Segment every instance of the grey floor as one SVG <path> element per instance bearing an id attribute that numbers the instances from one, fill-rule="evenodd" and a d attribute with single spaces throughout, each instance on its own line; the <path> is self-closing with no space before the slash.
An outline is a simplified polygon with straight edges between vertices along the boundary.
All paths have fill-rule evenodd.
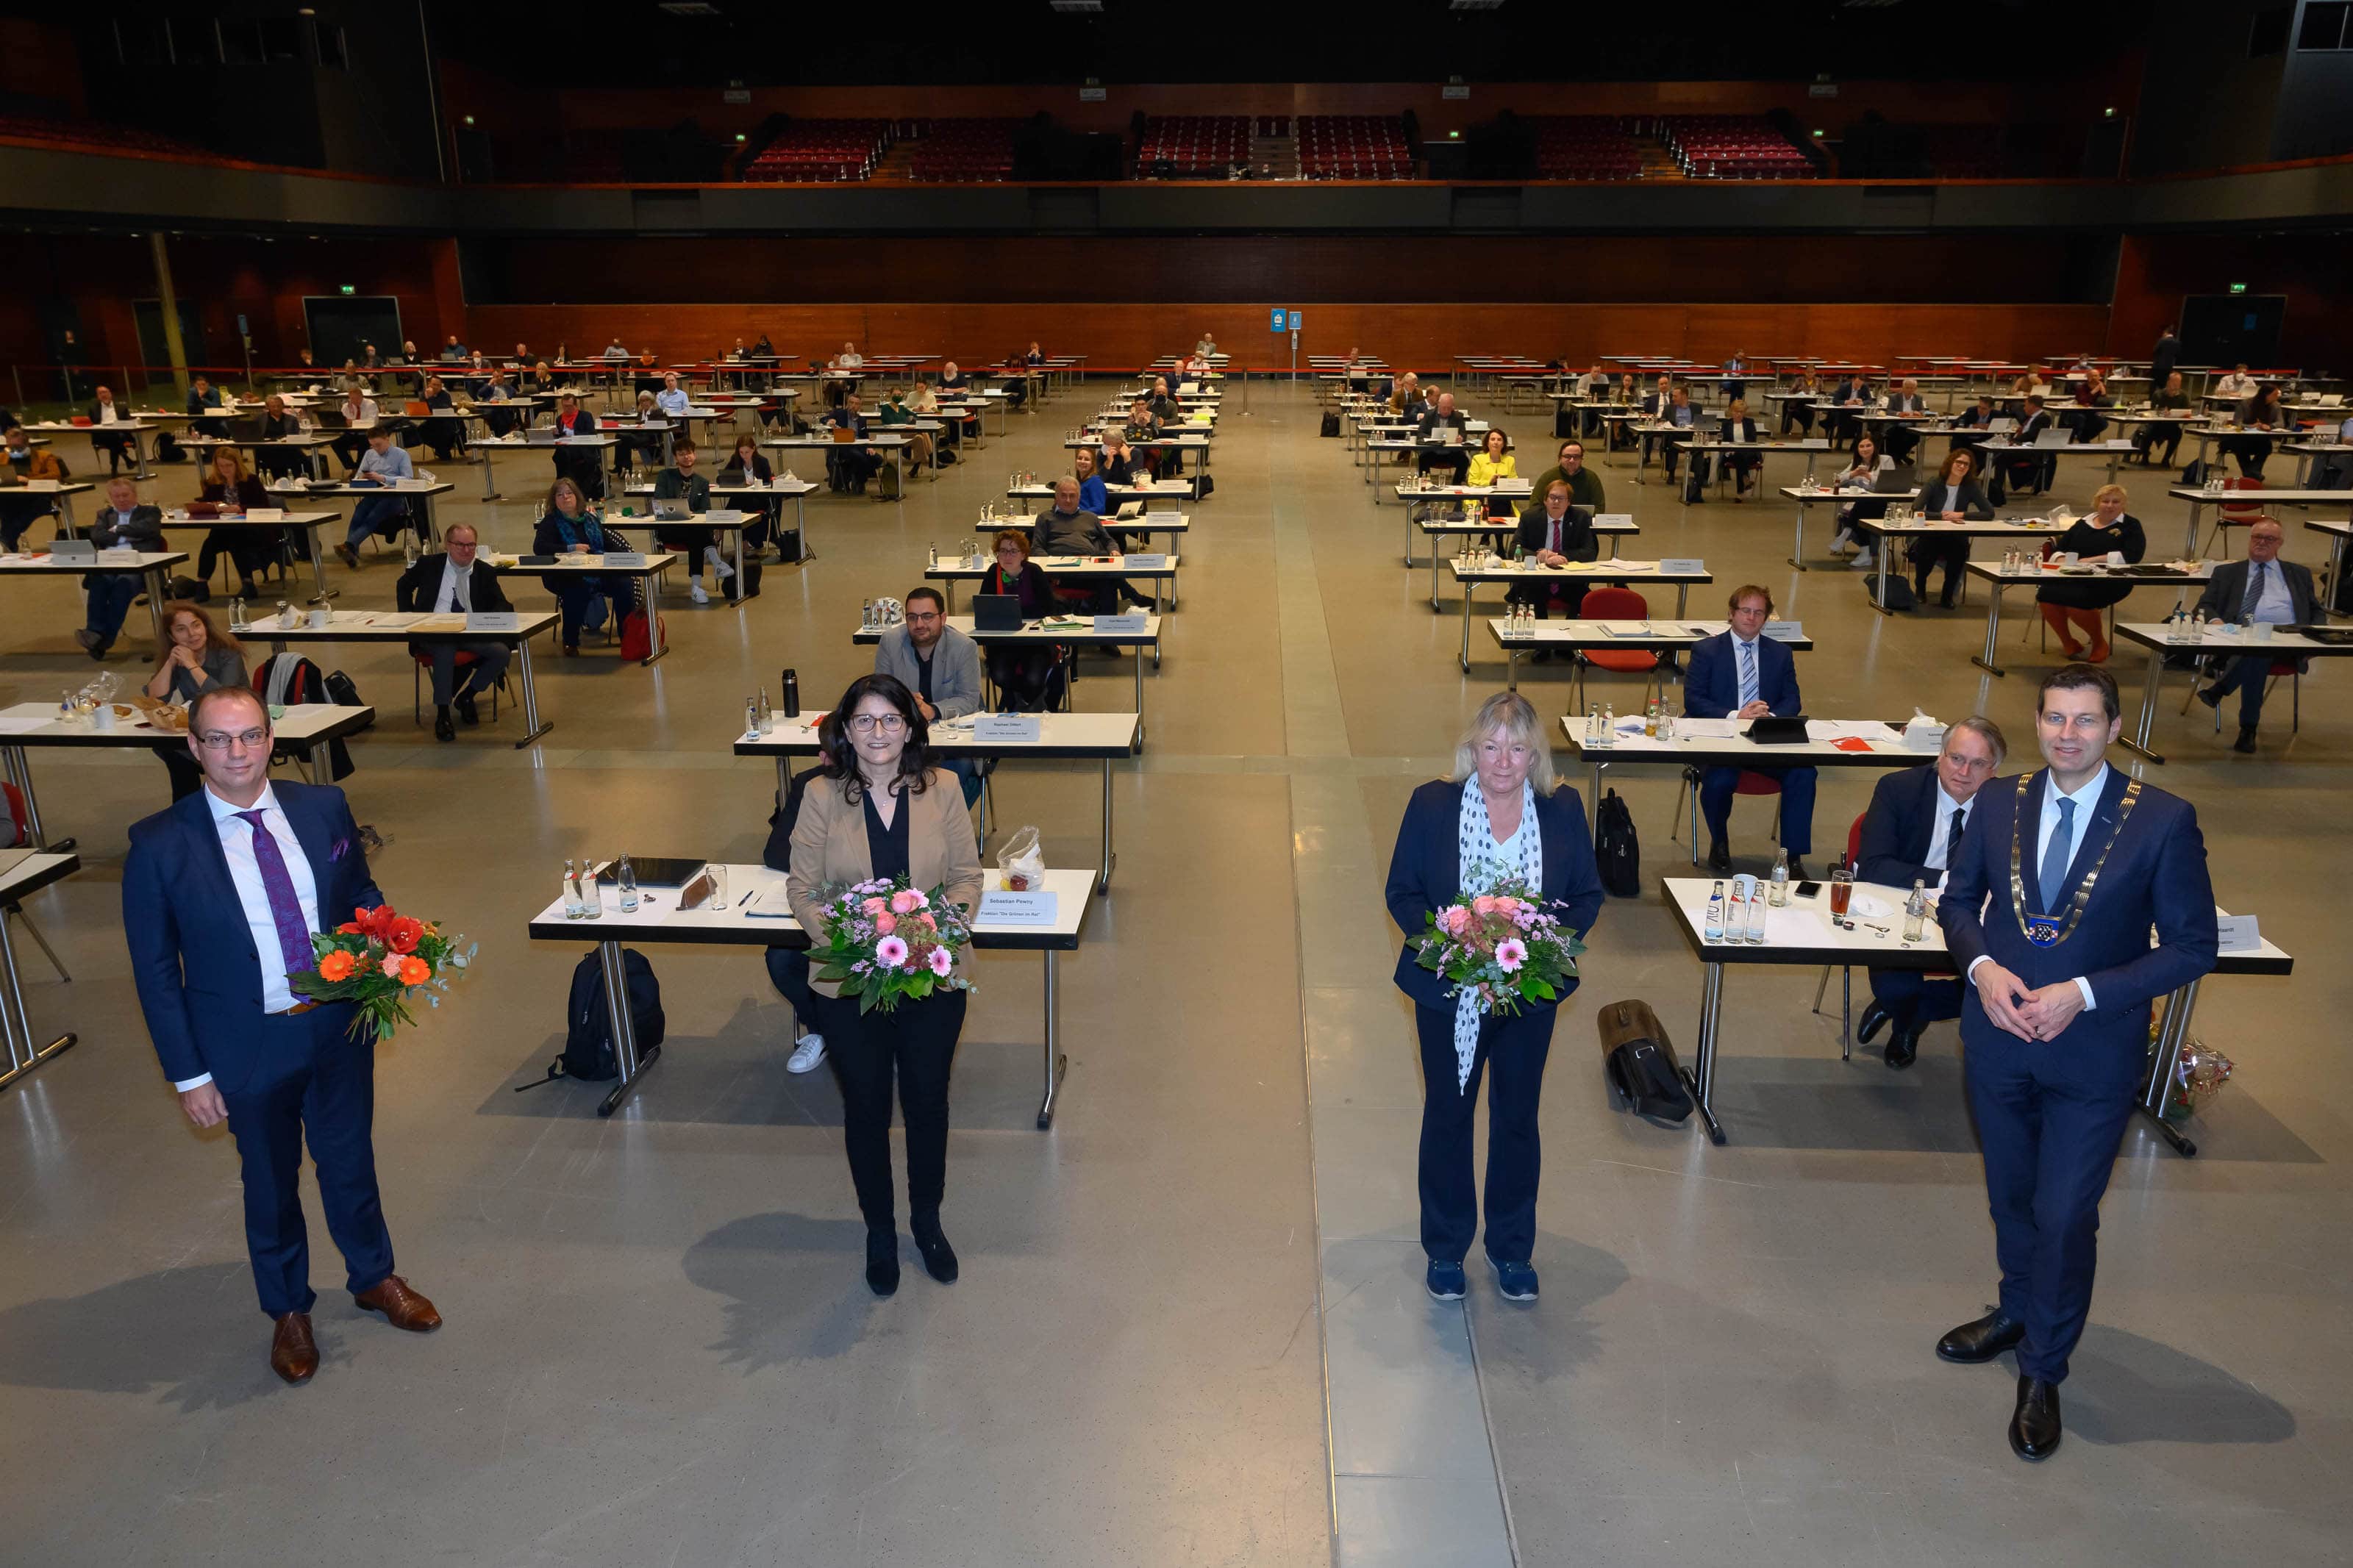
<path id="1" fill-rule="evenodd" d="M 1230 400 L 1161 669 L 1147 676 L 1150 749 L 1117 776 L 1121 865 L 1062 980 L 1071 1075 L 1055 1131 L 1035 1131 L 1039 977 L 1035 959 L 987 957 L 957 1066 L 948 1220 L 965 1278 L 868 1296 L 830 1077 L 784 1072 L 789 1016 L 744 954 L 657 947 L 671 1047 L 621 1116 L 599 1121 L 581 1085 L 511 1093 L 556 1054 L 572 949 L 522 938 L 565 855 L 618 848 L 755 858 L 775 775 L 727 754 L 747 689 L 793 664 L 814 701 L 863 668 L 848 637 L 860 598 L 913 585 L 927 542 L 960 540 L 1010 468 L 1052 471 L 1082 397 L 1070 392 L 903 504 L 814 498 L 814 563 L 769 569 L 765 595 L 742 608 L 670 606 L 671 657 L 648 671 L 599 654 L 543 671 L 553 735 L 519 753 L 491 730 L 440 746 L 399 711 L 409 669 L 396 651 L 338 658 L 383 714 L 346 787 L 387 841 L 376 875 L 396 901 L 480 936 L 481 972 L 452 1005 L 379 1055 L 377 1149 L 401 1268 L 449 1319 L 422 1340 L 356 1314 L 323 1234 L 314 1268 L 324 1371 L 299 1391 L 274 1380 L 241 1249 L 234 1151 L 181 1121 L 129 994 L 115 889 L 129 822 L 164 804 L 162 770 L 142 759 L 36 760 L 50 828 L 81 839 L 84 871 L 29 903 L 76 977 L 26 964 L 35 1019 L 83 1043 L 0 1098 L 0 1562 L 270 1562 L 326 1553 L 474 1563 L 1908 1563 L 2344 1562 L 2353 1367 L 2346 1339 L 2351 1098 L 2341 1085 L 2350 984 L 2322 941 L 2353 864 L 2340 805 L 2353 774 L 2353 722 L 2333 665 L 2306 681 L 2303 730 L 2290 744 L 2284 698 L 2253 760 L 2168 706 L 2155 780 L 2200 805 L 2221 896 L 2299 954 L 2293 979 L 2210 982 L 2200 1031 L 2239 1062 L 2187 1162 L 2135 1128 L 2105 1209 L 2105 1266 L 2055 1459 L 2026 1468 L 2003 1445 L 2010 1371 L 1942 1365 L 1929 1346 L 1992 1293 L 1991 1246 L 1949 1026 L 1907 1075 L 1838 1056 L 1836 1015 L 1812 1016 L 1813 973 L 1736 973 L 1719 1091 L 1729 1146 L 1617 1115 L 1599 1080 L 1591 1005 L 1640 995 L 1689 1041 L 1697 971 L 1655 900 L 1611 902 L 1558 1030 L 1546 1104 L 1540 1305 L 1432 1304 L 1419 1291 L 1412 1171 L 1419 1084 L 1379 890 L 1402 802 L 1503 672 L 1456 669 L 1458 623 L 1399 563 L 1400 512 L 1378 509 L 1304 393 L 1261 384 Z M 1620 465 L 1604 478 L 1645 530 L 1630 555 L 1703 555 L 1720 582 L 1763 581 L 1820 642 L 1799 668 L 1816 714 L 1989 711 L 2020 733 L 2042 651 L 2035 625 L 2008 618 L 2009 679 L 1975 670 L 1983 606 L 1882 620 L 1844 571 L 1791 572 L 1786 506 L 1676 503 Z M 45 699 L 87 676 L 71 588 L 0 587 L 0 699 Z M 999 828 L 1037 823 L 1053 864 L 1092 862 L 1095 776 L 1039 766 L 998 774 Z M 490 506 L 469 468 L 443 520 L 479 519 L 494 547 L 524 542 L 541 458 L 514 456 Z M 1625 777 L 1653 879 L 1679 865 L 1672 777 Z M 1868 776 L 1828 773 L 1816 820 L 1827 844 L 1867 799 Z M 349 606 L 389 605 L 396 557 L 337 575 Z M 2184 513 L 2136 469 L 2134 510 L 2168 546 Z M 1080 706 L 1125 707 L 1126 667 L 1092 660 Z M 1765 805 L 1743 801 L 1734 825 L 1744 867 L 1767 850 Z M 1549 714 L 1568 696 L 1556 668 L 1522 683 Z M 1548 413 L 1497 416 L 1544 453 Z M 2060 494 L 2082 509 L 2097 475 L 2070 464 Z"/>

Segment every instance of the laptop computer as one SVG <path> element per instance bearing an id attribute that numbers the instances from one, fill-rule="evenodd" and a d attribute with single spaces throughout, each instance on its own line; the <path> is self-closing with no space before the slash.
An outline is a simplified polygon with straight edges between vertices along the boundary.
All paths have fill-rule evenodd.
<path id="1" fill-rule="evenodd" d="M 562 434 L 555 426 L 535 426 L 526 430 L 524 434 L 525 443 L 529 445 L 547 445 L 558 443 L 562 438 Z"/>
<path id="2" fill-rule="evenodd" d="M 652 502 L 652 514 L 657 521 L 681 521 L 689 520 L 692 514 L 687 502 L 681 500 L 658 499 Z"/>
<path id="3" fill-rule="evenodd" d="M 2008 416 L 1999 416 L 1989 421 L 1986 427 L 1989 433 L 1996 435 L 2007 435 L 2015 431 L 2019 426 L 2016 418 Z"/>
<path id="4" fill-rule="evenodd" d="M 972 598 L 975 631 L 1013 631 L 1018 629 L 1022 621 L 1018 596 L 1010 595 L 976 595 Z"/>
<path id="5" fill-rule="evenodd" d="M 2061 426 L 2057 427 L 2047 427 L 2036 433 L 2033 445 L 2038 447 L 2060 447 L 2073 444 L 2074 433 L 2072 428 Z"/>
<path id="6" fill-rule="evenodd" d="M 632 856 L 628 858 L 639 888 L 681 888 L 699 877 L 708 864 L 705 859 Z M 609 879 L 617 873 L 618 860 L 606 862 L 598 870 L 599 879 Z"/>
<path id="7" fill-rule="evenodd" d="M 83 562 L 95 563 L 98 548 L 90 539 L 61 537 L 53 540 L 48 552 L 52 561 L 58 563 Z"/>
<path id="8" fill-rule="evenodd" d="M 1767 714 L 1752 721 L 1746 734 L 1748 739 L 1758 744 L 1799 744 L 1809 741 L 1806 718 L 1801 715 L 1775 716 Z"/>
<path id="9" fill-rule="evenodd" d="M 2319 396 L 2317 402 L 2319 406 L 2333 408 L 2344 405 L 2344 394 L 2327 394 Z"/>
<path id="10" fill-rule="evenodd" d="M 1872 489 L 1875 494 L 1906 494 L 1916 487 L 1916 468 L 1909 465 L 1897 465 L 1874 476 Z"/>
<path id="11" fill-rule="evenodd" d="M 1115 520 L 1124 520 L 1134 518 L 1143 514 L 1144 502 L 1136 500 L 1128 500 L 1121 503 L 1115 513 Z"/>

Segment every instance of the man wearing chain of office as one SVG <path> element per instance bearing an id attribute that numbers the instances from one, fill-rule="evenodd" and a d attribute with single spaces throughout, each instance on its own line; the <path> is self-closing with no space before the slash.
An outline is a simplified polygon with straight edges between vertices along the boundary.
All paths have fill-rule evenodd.
<path id="1" fill-rule="evenodd" d="M 1938 914 L 1953 957 L 1967 973 L 1961 1025 L 1968 1096 L 1979 1136 L 2000 1272 L 2000 1303 L 1990 1314 L 1947 1332 L 1936 1350 L 1946 1361 L 1982 1363 L 2015 1347 L 2019 1377 L 2008 1441 L 2020 1458 L 2040 1461 L 2057 1448 L 2063 1433 L 2058 1389 L 2087 1317 L 2094 1273 L 2097 1210 L 2145 1072 L 2152 1002 L 2211 971 L 2218 956 L 2218 930 L 2203 840 L 2191 805 L 2110 767 L 2104 755 L 2122 728 L 2117 686 L 2105 669 L 2078 662 L 2051 672 L 2038 694 L 2035 729 L 2045 768 L 1987 786 L 1949 871 Z"/>

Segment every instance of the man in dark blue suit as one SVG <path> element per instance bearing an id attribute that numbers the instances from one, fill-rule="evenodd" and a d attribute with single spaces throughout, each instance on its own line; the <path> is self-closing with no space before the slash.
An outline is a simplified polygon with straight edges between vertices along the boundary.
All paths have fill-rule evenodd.
<path id="1" fill-rule="evenodd" d="M 1907 890 L 1915 881 L 1941 890 L 1980 790 L 1993 776 L 2006 757 L 2006 741 L 1992 721 L 1973 714 L 1948 726 L 1936 763 L 1883 774 L 1861 825 L 1856 873 L 1860 879 Z M 1868 1046 L 1883 1027 L 1894 1026 L 1883 1058 L 1892 1068 L 1908 1068 L 1915 1058 L 1919 1039 L 1929 1023 L 1960 1016 L 1961 989 L 1957 977 L 1874 967 L 1868 972 L 1873 998 L 1859 1023 L 1858 1037 Z"/>
<path id="2" fill-rule="evenodd" d="M 1767 715 L 1791 716 L 1803 711 L 1792 653 L 1761 633 L 1774 608 L 1768 590 L 1758 584 L 1743 584 L 1729 596 L 1729 631 L 1701 641 L 1693 649 L 1684 685 L 1684 710 L 1688 717 L 1752 720 Z M 1779 783 L 1781 844 L 1791 857 L 1793 875 L 1803 878 L 1802 856 L 1811 852 L 1811 820 L 1818 773 L 1810 766 L 1785 768 L 1763 767 L 1746 769 Z M 1731 804 L 1743 768 L 1724 766 L 1704 769 L 1700 781 L 1700 803 L 1710 833 L 1709 868 L 1721 874 L 1732 868 L 1725 837 Z"/>
<path id="3" fill-rule="evenodd" d="M 123 876 L 124 922 L 136 988 L 153 1043 L 191 1121 L 202 1129 L 227 1121 L 239 1149 L 248 1244 L 262 1310 L 275 1321 L 269 1365 L 290 1384 L 308 1381 L 320 1361 L 311 1328 L 307 1231 L 297 1189 L 302 1144 L 308 1136 L 330 1234 L 343 1255 L 355 1303 L 417 1332 L 439 1326 L 438 1311 L 397 1275 L 381 1206 L 372 1151 L 373 1037 L 351 1037 L 357 1009 L 350 1003 L 314 1003 L 294 994 L 287 975 L 315 966 L 311 935 L 330 929 L 350 911 L 382 905 L 342 790 L 269 782 L 271 736 L 267 710 L 250 689 L 215 687 L 190 709 L 189 741 L 206 787 L 133 826 Z"/>
<path id="4" fill-rule="evenodd" d="M 2063 1434 L 2058 1388 L 2087 1318 L 2094 1272 L 2097 1210 L 2145 1070 L 2152 1003 L 2214 968 L 2219 933 L 2202 837 L 2189 804 L 2107 767 L 2103 755 L 2122 728 L 2116 682 L 2104 668 L 2073 663 L 2047 675 L 2039 696 L 2035 728 L 2047 768 L 1984 792 L 1940 900 L 1939 921 L 1968 983 L 1961 1024 L 1969 1099 L 1981 1145 L 2002 1282 L 1996 1310 L 1944 1335 L 1936 1352 L 1947 1361 L 1978 1363 L 2016 1347 L 2020 1377 L 2008 1440 L 2021 1458 L 2039 1460 L 2056 1449 Z"/>

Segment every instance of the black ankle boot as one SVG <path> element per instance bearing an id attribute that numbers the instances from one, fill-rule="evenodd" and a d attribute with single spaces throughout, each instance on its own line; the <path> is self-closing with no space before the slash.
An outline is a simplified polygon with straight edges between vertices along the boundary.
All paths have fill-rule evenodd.
<path id="1" fill-rule="evenodd" d="M 955 1283 L 960 1274 L 957 1257 L 942 1231 L 936 1212 L 911 1215 L 911 1233 L 928 1274 L 942 1284 Z"/>
<path id="2" fill-rule="evenodd" d="M 877 1231 L 870 1228 L 867 1237 L 866 1281 L 876 1296 L 885 1298 L 894 1295 L 900 1281 L 900 1265 L 898 1259 L 898 1240 L 895 1230 Z"/>

